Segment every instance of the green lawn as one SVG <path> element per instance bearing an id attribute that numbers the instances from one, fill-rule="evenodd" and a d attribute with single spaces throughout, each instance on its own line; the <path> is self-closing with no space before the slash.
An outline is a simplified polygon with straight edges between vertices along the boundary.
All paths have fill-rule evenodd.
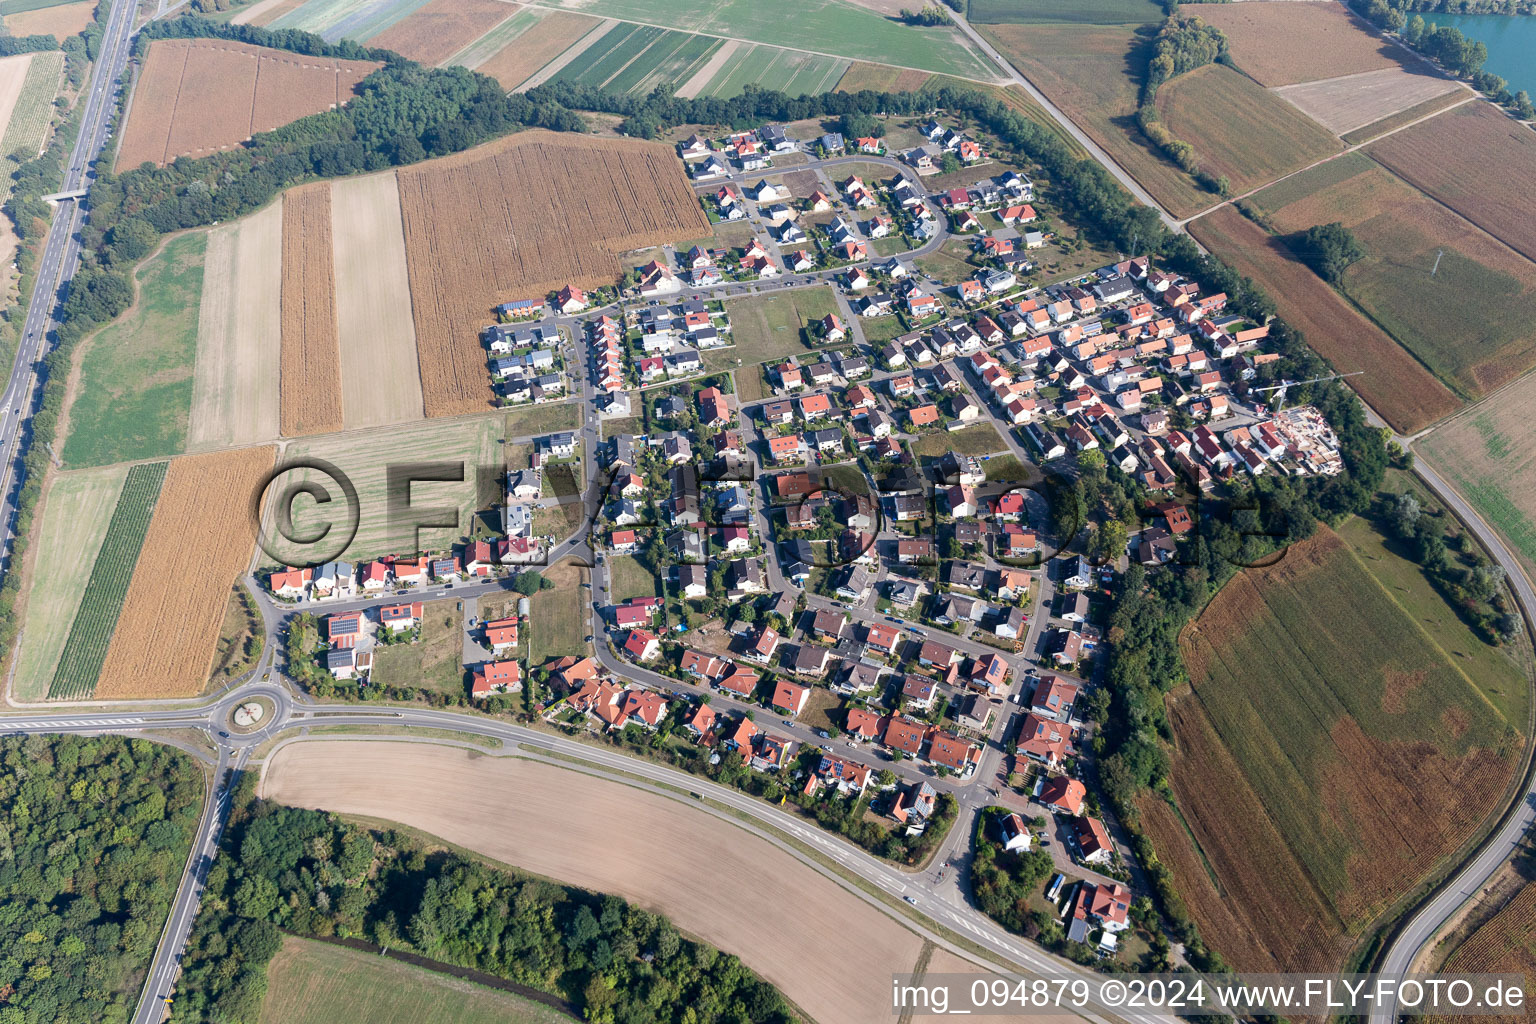
<path id="1" fill-rule="evenodd" d="M 62 456 L 68 469 L 174 455 L 184 450 L 191 403 L 206 232 L 194 232 L 175 237 L 139 269 L 137 302 L 127 313 L 85 343 L 76 395 L 69 409 L 69 430 Z"/>
<path id="2" fill-rule="evenodd" d="M 937 457 L 951 451 L 972 455 L 990 454 L 1007 450 L 1007 445 L 991 422 L 976 423 L 958 431 L 940 431 L 922 435 L 912 442 L 911 448 L 914 455 L 921 457 Z"/>
<path id="3" fill-rule="evenodd" d="M 443 974 L 365 952 L 285 935 L 280 949 L 267 966 L 267 994 L 262 1003 L 259 1024 L 328 1024 L 340 1020 L 366 1021 L 370 1024 L 415 1024 L 422 1021 L 451 1021 L 455 1024 L 565 1024 L 572 1019 L 554 1009 L 510 993 L 493 990 Z"/>
<path id="4" fill-rule="evenodd" d="M 1031 478 L 1031 473 L 1014 455 L 995 456 L 984 463 L 985 474 L 988 482 L 1004 481 L 1009 482 L 1025 482 Z"/>
<path id="5" fill-rule="evenodd" d="M 591 653 L 591 646 L 583 638 L 588 635 L 586 611 L 591 599 L 591 591 L 580 585 L 590 581 L 590 572 L 567 558 L 543 571 L 544 578 L 554 584 L 554 588 L 541 591 L 532 596 L 531 601 L 527 646 L 529 666 L 534 668 L 550 659 L 565 656 L 582 656 Z"/>
<path id="6" fill-rule="evenodd" d="M 861 468 L 856 464 L 838 464 L 828 467 L 824 472 L 824 478 L 828 484 L 844 492 L 856 494 L 870 494 L 870 485 Z"/>
<path id="7" fill-rule="evenodd" d="M 769 296 L 755 296 L 727 301 L 724 305 L 730 318 L 735 345 L 731 348 L 703 352 L 704 366 L 711 371 L 734 368 L 738 359 L 744 364 L 783 359 L 792 354 L 804 354 L 811 350 L 806 341 L 810 323 L 838 310 L 833 290 L 828 285 L 783 291 Z"/>
<path id="8" fill-rule="evenodd" d="M 611 592 L 607 599 L 614 604 L 621 604 L 630 598 L 660 596 L 660 590 L 656 576 L 632 556 L 609 556 L 608 563 Z"/>
<path id="9" fill-rule="evenodd" d="M 427 603 L 424 607 L 420 638 L 416 643 L 375 647 L 375 664 L 372 678 L 380 684 L 423 688 L 452 695 L 461 695 L 466 692 L 463 659 L 463 608 L 461 600 L 441 600 Z"/>
<path id="10" fill-rule="evenodd" d="M 579 403 L 569 402 L 557 404 L 529 405 L 508 410 L 505 414 L 505 437 L 510 438 L 536 436 L 562 430 L 575 430 L 580 424 L 581 408 Z"/>
<path id="11" fill-rule="evenodd" d="M 1016 23 L 1141 24 L 1160 21 L 1164 16 L 1163 6 L 1153 0 L 969 0 L 967 7 L 967 20 L 977 24 Z"/>
<path id="12" fill-rule="evenodd" d="M 859 320 L 859 325 L 867 342 L 871 344 L 883 344 L 905 333 L 905 329 L 899 317 L 895 315 L 883 316 Z"/>

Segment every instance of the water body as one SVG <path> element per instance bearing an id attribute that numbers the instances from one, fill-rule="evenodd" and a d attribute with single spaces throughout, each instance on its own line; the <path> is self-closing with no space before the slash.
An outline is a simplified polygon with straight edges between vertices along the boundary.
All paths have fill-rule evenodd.
<path id="1" fill-rule="evenodd" d="M 1484 69 L 1505 78 L 1512 93 L 1524 89 L 1536 97 L 1536 15 L 1422 13 L 1425 23 L 1454 27 L 1471 39 L 1485 43 L 1489 54 Z"/>

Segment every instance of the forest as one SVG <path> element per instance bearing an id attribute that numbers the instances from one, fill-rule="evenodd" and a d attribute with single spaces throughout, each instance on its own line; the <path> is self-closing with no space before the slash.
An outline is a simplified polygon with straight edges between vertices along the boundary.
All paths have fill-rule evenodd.
<path id="1" fill-rule="evenodd" d="M 494 975 L 564 998 L 580 1008 L 586 1020 L 616 1024 L 788 1024 L 796 1019 L 777 990 L 753 974 L 738 958 L 684 937 L 666 919 L 622 900 L 495 868 L 391 830 L 374 831 L 321 812 L 283 806 L 255 798 L 251 779 L 238 786 L 221 851 L 210 872 L 207 892 L 186 953 L 178 1010 L 192 1019 L 220 1022 L 256 1021 L 265 991 L 265 966 L 280 945 L 281 933 L 358 938 Z"/>
<path id="2" fill-rule="evenodd" d="M 0 738 L 0 1005 L 0 1023 L 9 1024 L 56 1021 L 129 1021 L 184 867 L 201 808 L 205 777 L 193 760 L 176 749 L 137 739 L 62 736 Z"/>

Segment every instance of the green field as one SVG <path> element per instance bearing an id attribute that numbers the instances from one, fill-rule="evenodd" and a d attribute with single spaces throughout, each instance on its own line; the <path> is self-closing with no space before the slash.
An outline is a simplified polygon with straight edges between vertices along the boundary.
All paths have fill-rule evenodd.
<path id="1" fill-rule="evenodd" d="M 471 68 L 476 68 L 535 25 L 541 20 L 545 12 L 529 8 L 522 8 L 444 62 L 448 66 L 456 65 Z"/>
<path id="2" fill-rule="evenodd" d="M 75 2 L 75 0 L 3 0 L 0 4 L 0 16 L 23 13 L 62 5 L 68 3 Z"/>
<path id="3" fill-rule="evenodd" d="M 8 155 L 23 149 L 34 155 L 41 152 L 54 108 L 53 101 L 60 85 L 64 56 L 61 51 L 37 53 L 33 55 L 27 69 L 22 88 L 0 142 L 0 151 Z"/>
<path id="4" fill-rule="evenodd" d="M 830 313 L 838 313 L 835 295 L 829 286 L 818 286 L 783 291 L 770 296 L 756 296 L 725 301 L 725 308 L 730 318 L 735 345 L 730 348 L 705 351 L 702 355 L 704 366 L 711 371 L 734 368 L 739 359 L 743 365 L 783 359 L 791 355 L 806 355 L 810 350 L 808 325 Z"/>
<path id="5" fill-rule="evenodd" d="M 425 603 L 420 637 L 416 643 L 376 646 L 372 679 L 380 684 L 428 689 L 458 697 L 466 692 L 463 658 L 463 603 L 452 599 Z"/>
<path id="6" fill-rule="evenodd" d="M 957 431 L 940 431 L 922 435 L 912 442 L 911 448 L 914 455 L 921 457 L 937 457 L 951 451 L 969 455 L 980 455 L 1006 451 L 1007 445 L 991 422 L 983 422 L 969 426 Z"/>
<path id="7" fill-rule="evenodd" d="M 457 1024 L 568 1024 L 570 1017 L 542 1004 L 395 960 L 318 941 L 284 935 L 281 948 L 267 966 L 267 994 L 262 1004 L 259 1024 L 329 1024 L 341 1020 L 365 1021 L 369 1024 L 417 1024 L 424 1021 L 448 1021 Z"/>
<path id="8" fill-rule="evenodd" d="M 1019 23 L 1026 24 L 1057 23 L 1090 24 L 1143 24 L 1161 21 L 1165 15 L 1163 6 L 1153 0 L 968 0 L 967 19 L 974 24 Z"/>
<path id="9" fill-rule="evenodd" d="M 159 493 L 168 462 L 136 464 L 127 473 L 104 538 L 97 553 L 87 585 L 47 694 L 53 699 L 70 699 L 88 696 L 93 691 L 109 647 Z"/>
<path id="10" fill-rule="evenodd" d="M 991 81 L 999 71 L 953 27 L 914 27 L 844 0 L 779 0 L 773 4 L 754 0 L 555 0 L 555 6 L 586 14 L 811 51 L 846 58 L 908 67 Z"/>
<path id="11" fill-rule="evenodd" d="M 84 343 L 79 380 L 68 413 L 69 432 L 61 456 L 68 469 L 175 455 L 184 450 L 190 411 L 206 232 L 193 232 L 170 239 L 158 254 L 142 265 L 137 275 L 138 299 L 129 311 Z"/>
<path id="12" fill-rule="evenodd" d="M 1319 536 L 1291 547 L 1272 569 L 1239 571 L 1181 637 L 1198 710 L 1232 758 L 1242 775 L 1214 785 L 1209 765 L 1174 769 L 1180 806 L 1197 817 L 1227 790 L 1251 792 L 1300 870 L 1310 878 L 1339 923 L 1361 924 L 1427 872 L 1479 822 L 1503 790 L 1523 746 L 1524 717 L 1508 720 L 1484 695 L 1463 652 L 1479 641 L 1454 626 L 1455 614 L 1427 594 L 1415 567 L 1399 564 L 1376 542 L 1355 535 L 1369 560 L 1363 562 L 1349 542 L 1321 528 Z M 1274 920 L 1300 924 L 1285 911 L 1296 889 L 1278 876 L 1265 885 Z M 1225 825 L 1236 835 L 1261 835 L 1259 824 L 1235 813 Z M 1192 719 L 1180 715 L 1180 748 L 1187 738 Z M 1424 828 L 1391 829 L 1407 815 Z M 1433 611 L 1433 633 L 1414 617 Z M 1501 674 L 1505 686 L 1519 685 L 1507 667 Z M 1219 842 L 1196 826 L 1202 842 Z"/>
<path id="13" fill-rule="evenodd" d="M 632 598 L 642 597 L 661 596 L 658 580 L 653 573 L 632 556 L 609 556 L 608 563 L 610 592 L 607 596 L 607 601 L 613 604 L 621 604 Z"/>
<path id="14" fill-rule="evenodd" d="M 504 436 L 508 438 L 539 436 L 555 431 L 573 430 L 580 425 L 581 405 L 575 402 L 548 404 L 512 408 L 505 413 Z"/>
<path id="15" fill-rule="evenodd" d="M 14 680 L 16 697 L 23 702 L 37 702 L 45 697 L 62 653 L 129 467 L 121 465 L 53 474 L 47 485 L 47 493 L 30 557 L 24 627 L 19 639 Z"/>
<path id="16" fill-rule="evenodd" d="M 328 460 L 349 476 L 359 495 L 359 527 L 344 556 L 356 560 L 389 553 L 408 554 L 420 551 L 441 551 L 470 532 L 474 512 L 483 504 L 477 477 L 482 472 L 497 478 L 505 456 L 500 446 L 502 417 L 494 414 L 461 419 L 428 421 L 380 428 L 363 433 L 301 439 L 289 444 L 283 457 L 285 462 L 304 457 Z M 414 508 L 451 508 L 458 511 L 458 528 L 423 528 L 418 538 L 405 520 L 391 526 L 387 495 L 387 468 L 392 465 L 445 460 L 464 460 L 463 481 L 414 483 L 410 490 L 410 502 Z M 300 496 L 293 501 L 293 519 L 300 531 L 312 532 L 328 521 L 340 527 L 346 516 L 316 504 L 311 498 Z M 310 473 L 297 471 L 281 476 L 281 486 L 270 490 L 273 503 L 290 482 L 312 478 Z M 316 476 L 337 500 L 341 501 L 336 484 Z"/>
<path id="17" fill-rule="evenodd" d="M 698 95 L 730 98 L 740 94 L 750 84 L 785 92 L 790 95 L 818 94 L 832 90 L 851 64 L 850 60 L 804 53 L 765 45 L 743 46 L 734 52 L 699 91 Z"/>
<path id="18" fill-rule="evenodd" d="M 543 571 L 544 578 L 555 585 L 553 589 L 542 590 L 531 597 L 526 646 L 529 667 L 536 667 L 551 659 L 563 656 L 583 656 L 591 653 L 591 645 L 585 641 L 592 591 L 580 585 L 590 581 L 590 572 L 567 558 Z"/>
<path id="19" fill-rule="evenodd" d="M 309 0 L 300 6 L 280 16 L 267 25 L 267 29 L 298 29 L 320 35 L 330 42 L 346 37 L 361 42 L 383 31 L 426 5 L 431 0 L 375 0 L 371 3 L 354 0 Z"/>

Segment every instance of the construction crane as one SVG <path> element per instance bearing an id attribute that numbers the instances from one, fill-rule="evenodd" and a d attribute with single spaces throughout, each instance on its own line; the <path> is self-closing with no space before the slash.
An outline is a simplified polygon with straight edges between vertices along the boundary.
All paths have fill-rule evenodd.
<path id="1" fill-rule="evenodd" d="M 1355 371 L 1349 373 L 1335 374 L 1302 381 L 1283 380 L 1280 384 L 1266 387 L 1252 388 L 1252 392 L 1276 392 L 1273 397 L 1274 407 L 1277 411 L 1283 407 L 1286 396 L 1291 387 L 1323 382 L 1350 377 L 1364 373 L 1366 371 Z"/>

